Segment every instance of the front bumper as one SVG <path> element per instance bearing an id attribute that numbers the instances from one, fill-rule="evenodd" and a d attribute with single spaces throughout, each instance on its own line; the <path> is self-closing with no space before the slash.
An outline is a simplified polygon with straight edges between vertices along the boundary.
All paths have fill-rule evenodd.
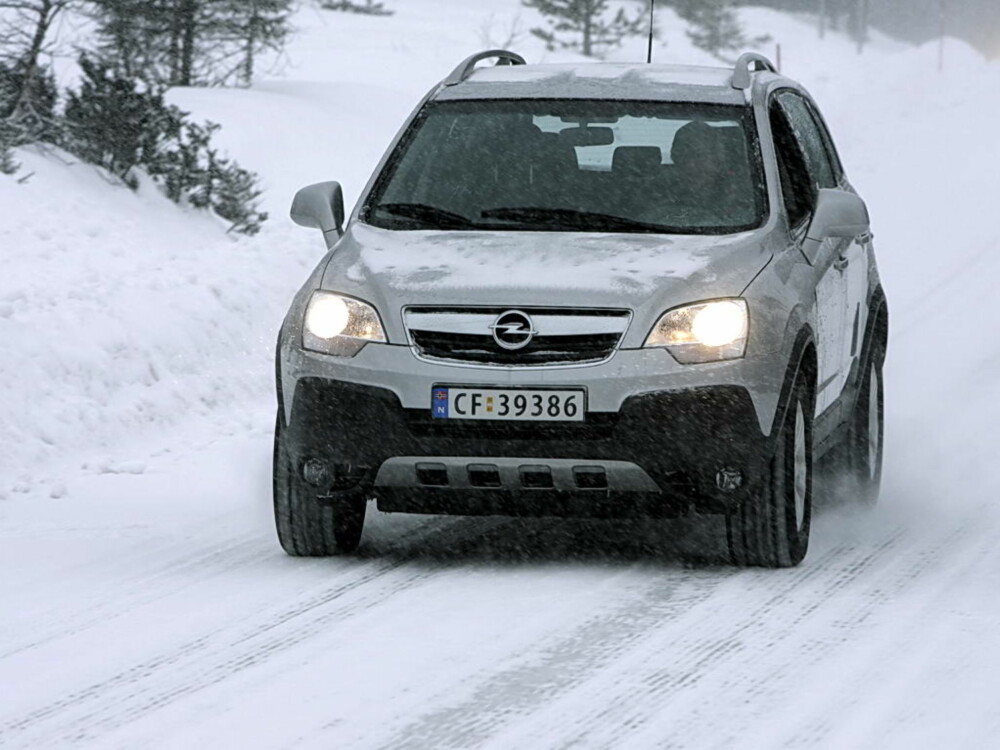
<path id="1" fill-rule="evenodd" d="M 304 350 L 298 344 L 300 334 L 294 329 L 283 334 L 279 351 L 279 380 L 283 411 L 289 421 L 296 419 L 298 408 L 308 408 L 297 401 L 299 380 L 316 378 L 384 389 L 395 395 L 399 405 L 406 410 L 430 411 L 432 386 L 441 384 L 492 387 L 562 387 L 587 389 L 587 410 L 598 420 L 620 413 L 628 399 L 647 394 L 692 390 L 707 387 L 743 387 L 748 394 L 759 432 L 770 435 L 784 378 L 783 360 L 775 352 L 765 352 L 740 359 L 699 365 L 681 365 L 664 349 L 621 349 L 608 361 L 596 364 L 555 367 L 490 367 L 459 365 L 418 359 L 407 345 L 369 344 L 352 358 L 333 357 Z"/>
<path id="2" fill-rule="evenodd" d="M 434 420 L 427 408 L 407 408 L 393 390 L 319 377 L 303 377 L 295 380 L 292 417 L 285 430 L 289 454 L 297 468 L 312 460 L 329 467 L 327 482 L 316 487 L 317 497 L 329 499 L 358 491 L 376 496 L 381 509 L 417 512 L 520 515 L 675 516 L 693 507 L 702 512 L 725 512 L 757 489 L 771 455 L 770 439 L 762 432 L 751 394 L 741 386 L 723 385 L 650 392 L 627 397 L 616 412 L 589 412 L 582 423 L 505 423 Z"/>

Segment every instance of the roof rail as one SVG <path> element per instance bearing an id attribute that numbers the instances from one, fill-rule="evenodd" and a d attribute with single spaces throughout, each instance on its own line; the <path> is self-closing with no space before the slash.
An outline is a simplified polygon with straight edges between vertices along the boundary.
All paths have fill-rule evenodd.
<path id="1" fill-rule="evenodd" d="M 736 89 L 743 90 L 749 89 L 751 84 L 751 65 L 754 71 L 763 70 L 778 73 L 775 65 L 765 56 L 759 53 L 753 52 L 748 52 L 741 55 L 735 63 L 731 86 Z"/>
<path id="2" fill-rule="evenodd" d="M 524 58 L 517 54 L 506 50 L 489 50 L 472 55 L 459 64 L 451 74 L 443 81 L 443 85 L 448 86 L 456 85 L 467 79 L 473 72 L 477 63 L 485 59 L 498 58 L 497 65 L 526 65 Z"/>

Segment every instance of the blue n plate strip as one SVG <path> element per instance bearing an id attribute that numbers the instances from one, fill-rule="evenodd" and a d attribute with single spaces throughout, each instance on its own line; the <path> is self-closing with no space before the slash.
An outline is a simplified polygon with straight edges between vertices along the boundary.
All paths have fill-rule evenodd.
<path id="1" fill-rule="evenodd" d="M 449 409 L 448 388 L 432 388 L 432 417 L 437 418 L 449 418 Z"/>

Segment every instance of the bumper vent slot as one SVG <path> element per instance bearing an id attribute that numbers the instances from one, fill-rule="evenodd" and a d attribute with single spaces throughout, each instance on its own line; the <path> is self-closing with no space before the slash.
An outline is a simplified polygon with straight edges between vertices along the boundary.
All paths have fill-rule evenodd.
<path id="1" fill-rule="evenodd" d="M 578 466 L 573 469 L 574 478 L 576 486 L 580 489 L 608 489 L 608 479 L 607 474 L 604 468 L 599 466 Z"/>
<path id="2" fill-rule="evenodd" d="M 441 463 L 417 463 L 415 467 L 418 482 L 425 486 L 447 486 L 449 483 L 448 475 L 446 466 Z"/>
<path id="3" fill-rule="evenodd" d="M 467 467 L 469 482 L 472 486 L 491 488 L 501 487 L 501 480 L 499 470 L 496 465 L 488 464 L 471 464 Z"/>
<path id="4" fill-rule="evenodd" d="M 519 471 L 521 483 L 524 488 L 533 489 L 549 489 L 554 487 L 552 472 L 550 467 L 542 465 L 530 465 L 519 467 Z"/>

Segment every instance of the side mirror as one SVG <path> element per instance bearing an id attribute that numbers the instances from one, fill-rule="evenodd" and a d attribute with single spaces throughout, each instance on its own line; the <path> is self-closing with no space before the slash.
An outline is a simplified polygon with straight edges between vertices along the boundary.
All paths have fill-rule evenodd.
<path id="1" fill-rule="evenodd" d="M 837 189 L 820 189 L 814 214 L 803 243 L 803 253 L 812 265 L 818 260 L 817 255 L 820 247 L 826 238 L 853 238 L 870 231 L 870 221 L 867 208 L 863 200 L 853 193 Z"/>
<path id="2" fill-rule="evenodd" d="M 342 235 L 345 215 L 342 187 L 338 182 L 321 182 L 302 188 L 295 194 L 290 211 L 291 219 L 300 226 L 320 229 L 330 244 Z"/>

